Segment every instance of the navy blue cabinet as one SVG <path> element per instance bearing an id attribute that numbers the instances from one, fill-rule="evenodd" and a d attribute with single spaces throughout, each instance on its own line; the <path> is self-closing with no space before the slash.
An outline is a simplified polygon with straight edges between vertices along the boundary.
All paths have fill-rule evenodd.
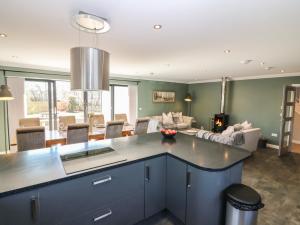
<path id="1" fill-rule="evenodd" d="M 175 216 L 183 222 L 185 222 L 186 212 L 186 197 L 187 175 L 187 167 L 186 163 L 183 162 L 172 157 L 168 156 L 167 159 L 167 176 L 166 199 L 166 205 L 168 210 Z"/>
<path id="2" fill-rule="evenodd" d="M 149 217 L 165 209 L 166 207 L 166 156 L 162 156 L 160 157 L 159 157 L 148 160 L 145 161 L 145 217 Z"/>
<path id="3" fill-rule="evenodd" d="M 186 225 L 223 225 L 225 205 L 223 192 L 231 183 L 241 183 L 242 162 L 223 171 L 206 171 L 192 166 L 176 158 L 167 155 L 157 157 L 93 174 L 50 185 L 36 189 L 0 198 L 0 225 L 72 225 L 76 224 L 85 225 L 99 224 L 104 225 L 132 225 L 165 209 L 169 211 Z"/>
<path id="4" fill-rule="evenodd" d="M 85 214 L 95 210 L 100 209 L 100 212 L 95 213 L 101 215 L 104 207 L 112 205 L 115 209 L 115 203 L 119 201 L 118 205 L 128 211 L 130 208 L 131 212 L 128 214 L 128 218 L 133 215 L 141 220 L 144 218 L 144 162 L 140 162 L 117 168 L 67 181 L 47 186 L 39 190 L 40 196 L 40 203 L 41 209 L 40 213 L 41 217 L 41 224 L 46 225 L 50 225 L 63 224 L 76 216 L 79 220 L 82 218 L 86 219 Z M 123 214 L 118 207 L 118 214 Z M 131 206 L 131 201 L 136 203 Z M 127 201 L 121 201 L 126 197 Z M 114 212 L 112 217 L 116 216 Z M 138 208 L 134 207 L 138 204 Z M 139 210 L 141 206 L 143 210 Z M 124 221 L 126 218 L 122 217 Z"/>
<path id="5" fill-rule="evenodd" d="M 0 225 L 35 225 L 39 224 L 40 215 L 39 208 L 40 210 L 39 201 L 39 196 L 38 192 L 34 191 L 25 192 L 5 197 L 0 199 Z"/>
<path id="6" fill-rule="evenodd" d="M 241 175 L 239 171 L 243 170 L 242 169 L 242 163 L 237 165 L 226 170 L 218 171 L 209 171 L 201 170 L 192 166 L 188 166 L 187 170 L 188 175 L 187 196 L 186 221 L 186 225 L 219 225 L 224 223 L 225 213 L 225 200 L 223 195 L 223 191 L 230 185 L 233 183 L 240 183 Z"/>

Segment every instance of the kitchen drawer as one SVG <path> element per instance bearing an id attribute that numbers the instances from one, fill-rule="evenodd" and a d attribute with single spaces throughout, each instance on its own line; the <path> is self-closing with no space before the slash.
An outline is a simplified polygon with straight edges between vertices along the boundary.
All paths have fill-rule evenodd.
<path id="1" fill-rule="evenodd" d="M 144 219 L 144 195 L 143 191 L 139 191 L 129 196 L 123 198 L 117 201 L 102 206 L 95 210 L 93 210 L 80 216 L 73 215 L 73 217 L 64 219 L 61 223 L 57 224 L 58 225 L 118 225 L 132 225 Z"/>
<path id="2" fill-rule="evenodd" d="M 41 208 L 40 212 L 41 216 L 41 223 L 44 225 L 51 225 L 59 223 L 63 219 L 72 217 L 75 215 L 79 215 L 94 209 L 100 208 L 99 206 L 114 202 L 128 195 L 144 190 L 144 162 L 140 162 L 129 165 L 87 176 L 72 180 L 48 186 L 40 189 L 40 204 Z"/>

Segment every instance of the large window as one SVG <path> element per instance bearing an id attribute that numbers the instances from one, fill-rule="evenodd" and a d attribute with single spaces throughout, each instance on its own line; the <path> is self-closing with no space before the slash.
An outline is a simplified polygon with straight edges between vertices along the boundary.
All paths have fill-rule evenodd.
<path id="1" fill-rule="evenodd" d="M 113 120 L 114 114 L 121 113 L 126 113 L 129 117 L 129 93 L 128 86 L 110 85 L 110 91 L 98 91 L 88 92 L 85 94 L 81 91 L 71 91 L 70 85 L 69 81 L 32 80 L 28 78 L 25 82 L 25 113 L 26 117 L 37 117 L 41 119 L 41 125 L 51 130 L 58 128 L 58 120 L 59 116 L 67 116 L 72 115 L 76 117 L 76 122 L 80 123 L 84 122 L 84 100 L 86 100 L 88 113 L 100 113 L 104 114 L 105 120 L 108 121 Z"/>
<path id="2" fill-rule="evenodd" d="M 41 125 L 46 127 L 50 127 L 49 121 L 50 101 L 49 103 L 50 98 L 49 93 L 50 93 L 51 85 L 53 83 L 49 83 L 46 81 L 34 81 L 30 80 L 25 82 L 25 113 L 26 117 L 33 118 L 37 117 L 41 119 Z"/>
<path id="3" fill-rule="evenodd" d="M 114 114 L 127 113 L 125 114 L 129 115 L 129 97 L 128 86 L 113 86 L 114 88 Z"/>
<path id="4" fill-rule="evenodd" d="M 71 91 L 70 85 L 70 81 L 56 81 L 56 117 L 63 116 L 75 116 L 77 122 L 82 123 L 84 122 L 84 117 L 83 92 L 75 91 Z"/>

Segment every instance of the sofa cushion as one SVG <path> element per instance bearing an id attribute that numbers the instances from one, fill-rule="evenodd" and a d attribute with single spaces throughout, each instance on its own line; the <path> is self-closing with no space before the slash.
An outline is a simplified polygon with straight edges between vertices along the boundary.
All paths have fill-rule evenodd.
<path id="1" fill-rule="evenodd" d="M 241 130 L 245 130 L 253 128 L 252 127 L 252 123 L 249 123 L 247 120 L 245 121 L 240 125 L 244 128 Z"/>
<path id="2" fill-rule="evenodd" d="M 233 134 L 231 133 L 234 133 L 235 129 L 234 131 L 234 126 L 228 126 L 227 129 L 222 132 L 222 136 L 223 135 L 229 136 Z"/>
<path id="3" fill-rule="evenodd" d="M 162 123 L 164 126 L 169 125 L 173 125 L 174 123 L 173 119 L 172 114 L 170 111 L 168 114 L 163 113 L 162 116 Z"/>
<path id="4" fill-rule="evenodd" d="M 241 124 L 237 123 L 238 124 L 233 125 L 234 129 L 234 131 L 240 131 L 244 128 L 243 127 Z"/>
<path id="5" fill-rule="evenodd" d="M 177 124 L 176 125 L 177 129 L 185 129 L 189 128 L 189 124 L 185 123 L 179 123 Z"/>
<path id="6" fill-rule="evenodd" d="M 163 125 L 163 128 L 166 129 L 176 129 L 177 127 L 177 125 L 175 124 L 166 124 L 168 125 Z"/>
<path id="7" fill-rule="evenodd" d="M 184 123 L 183 116 L 182 117 L 182 112 L 172 112 L 172 115 L 174 123 L 177 124 Z"/>

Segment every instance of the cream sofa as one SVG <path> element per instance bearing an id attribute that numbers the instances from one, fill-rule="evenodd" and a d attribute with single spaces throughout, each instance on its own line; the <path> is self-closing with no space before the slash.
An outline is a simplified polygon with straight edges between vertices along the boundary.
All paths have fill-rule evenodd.
<path id="1" fill-rule="evenodd" d="M 218 133 L 214 133 L 210 131 L 204 130 L 199 130 L 199 132 L 195 135 L 199 138 L 209 140 L 213 142 L 216 142 L 228 145 L 234 146 L 241 149 L 244 149 L 250 152 L 253 152 L 257 150 L 258 143 L 259 139 L 261 136 L 261 129 L 259 128 L 249 128 L 251 129 L 247 129 L 239 131 L 234 132 L 230 134 Z"/>
<path id="2" fill-rule="evenodd" d="M 163 125 L 162 118 L 162 116 L 154 116 L 150 117 L 150 120 L 148 128 L 148 133 L 156 132 L 163 128 L 166 129 L 176 129 L 178 130 L 187 129 L 191 128 L 193 117 L 183 116 L 183 123 L 179 123 L 175 124 L 176 123 L 169 125 Z"/>
<path id="3" fill-rule="evenodd" d="M 249 151 L 252 152 L 257 150 L 258 143 L 259 139 L 261 136 L 261 129 L 259 128 L 250 128 L 252 129 L 243 130 L 245 143 L 242 145 L 237 145 L 235 146 Z"/>

